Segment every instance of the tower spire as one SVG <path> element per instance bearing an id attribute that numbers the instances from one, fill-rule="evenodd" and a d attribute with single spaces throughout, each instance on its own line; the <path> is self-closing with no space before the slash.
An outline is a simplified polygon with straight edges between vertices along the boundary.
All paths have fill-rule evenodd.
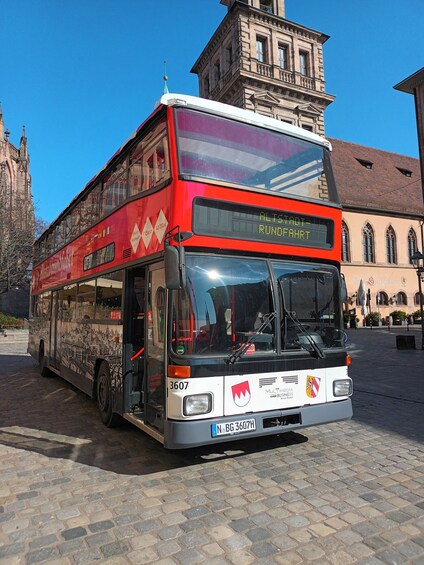
<path id="1" fill-rule="evenodd" d="M 27 141 L 25 125 L 23 125 L 22 128 L 22 133 L 20 141 L 20 151 L 19 149 L 20 157 L 23 159 L 28 157 L 28 152 Z"/>
<path id="2" fill-rule="evenodd" d="M 4 136 L 4 124 L 2 110 L 2 106 L 0 101 L 0 140 L 3 140 Z"/>
<path id="3" fill-rule="evenodd" d="M 169 93 L 168 84 L 167 86 L 168 77 L 166 71 L 166 59 L 164 62 L 164 78 L 163 76 L 164 82 L 164 87 L 163 94 L 167 94 Z"/>

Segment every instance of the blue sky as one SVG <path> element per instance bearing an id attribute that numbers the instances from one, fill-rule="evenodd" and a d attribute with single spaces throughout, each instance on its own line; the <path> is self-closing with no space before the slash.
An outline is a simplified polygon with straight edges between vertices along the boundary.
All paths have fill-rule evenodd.
<path id="1" fill-rule="evenodd" d="M 215 0 L 34 0 L 0 0 L 0 34 L 1 42 L 0 97 L 6 127 L 11 131 L 11 141 L 18 146 L 23 123 L 26 127 L 31 160 L 32 186 L 37 215 L 47 221 L 52 221 L 148 115 L 163 91 L 164 60 L 166 60 L 170 91 L 198 95 L 198 81 L 190 69 L 226 13 L 226 8 Z M 326 135 L 360 144 L 417 157 L 418 150 L 413 96 L 393 90 L 393 86 L 424 66 L 422 51 L 423 0 L 405 0 L 401 2 L 382 0 L 348 2 L 340 0 L 286 0 L 286 18 L 331 36 L 324 46 L 326 90 L 337 98 L 325 113 Z"/>

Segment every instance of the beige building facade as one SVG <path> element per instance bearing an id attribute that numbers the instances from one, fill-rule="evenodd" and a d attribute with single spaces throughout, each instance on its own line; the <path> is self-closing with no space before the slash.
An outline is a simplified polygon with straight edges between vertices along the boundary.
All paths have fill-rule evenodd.
<path id="1" fill-rule="evenodd" d="M 291 0 L 219 0 L 227 9 L 226 15 L 192 68 L 192 72 L 198 75 L 200 96 L 251 110 L 324 135 L 324 111 L 335 97 L 325 92 L 323 47 L 329 36 L 286 19 Z M 349 298 L 344 309 L 355 311 L 360 321 L 363 317 L 357 295 L 361 280 L 368 297 L 367 310 L 378 313 L 385 320 L 394 310 L 401 310 L 410 315 L 420 307 L 416 272 L 410 260 L 411 253 L 422 248 L 424 210 L 419 160 L 338 140 L 332 139 L 333 151 L 333 165 L 343 211 L 342 271 L 346 280 Z"/>
<path id="2" fill-rule="evenodd" d="M 346 280 L 349 300 L 347 308 L 357 308 L 357 315 L 361 319 L 361 309 L 358 299 L 358 289 L 362 279 L 366 291 L 370 290 L 370 301 L 367 308 L 371 311 L 379 312 L 383 320 L 387 318 L 393 310 L 401 310 L 411 314 L 419 309 L 419 297 L 417 285 L 417 275 L 410 261 L 411 246 L 415 246 L 415 251 L 420 238 L 421 228 L 419 220 L 412 218 L 406 218 L 345 211 L 343 215 L 345 228 L 348 234 L 348 259 L 342 262 L 342 271 Z M 364 262 L 364 231 L 367 226 L 371 227 L 374 237 L 374 262 Z M 394 235 L 395 264 L 388 263 L 387 248 L 387 240 L 389 231 Z"/>
<path id="3" fill-rule="evenodd" d="M 419 159 L 330 138 L 332 145 L 332 160 L 337 185 L 343 209 L 342 270 L 346 280 L 350 300 L 347 306 L 350 310 L 357 307 L 358 316 L 361 320 L 361 311 L 357 299 L 357 294 L 361 280 L 369 296 L 368 308 L 386 318 L 395 310 L 400 310 L 410 315 L 420 309 L 417 275 L 411 261 L 411 255 L 422 246 L 422 228 L 424 213 Z"/>

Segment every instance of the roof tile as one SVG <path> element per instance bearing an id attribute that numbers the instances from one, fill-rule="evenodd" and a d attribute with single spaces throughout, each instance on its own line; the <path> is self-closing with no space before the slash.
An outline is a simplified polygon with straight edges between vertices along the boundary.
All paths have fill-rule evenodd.
<path id="1" fill-rule="evenodd" d="M 424 214 L 423 194 L 422 190 L 419 159 L 330 138 L 333 149 L 332 160 L 335 177 L 342 206 L 346 209 L 350 207 L 379 210 L 386 212 L 420 215 Z M 409 177 L 402 173 L 400 169 L 411 171 L 413 175 Z M 372 168 L 367 168 L 359 162 L 372 162 Z"/>

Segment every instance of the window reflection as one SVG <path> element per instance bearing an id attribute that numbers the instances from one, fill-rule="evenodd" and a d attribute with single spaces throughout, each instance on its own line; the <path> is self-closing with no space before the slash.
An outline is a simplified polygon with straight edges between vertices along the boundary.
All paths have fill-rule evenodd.
<path id="1" fill-rule="evenodd" d="M 192 110 L 178 109 L 177 114 L 178 145 L 180 172 L 185 175 L 232 183 L 269 191 L 275 194 L 293 195 L 321 201 L 337 201 L 330 171 L 330 165 L 321 146 L 277 132 L 215 116 L 207 115 Z"/>
<path id="2" fill-rule="evenodd" d="M 271 311 L 272 303 L 269 272 L 265 261 L 249 260 L 238 261 L 230 258 L 190 257 L 187 263 L 187 289 L 181 294 L 174 307 L 175 351 L 180 354 L 195 353 L 227 353 L 239 347 L 261 326 L 264 316 Z M 263 337 L 255 339 L 250 348 L 251 352 L 269 351 L 274 349 L 274 328 L 270 322 L 270 327 L 265 329 Z"/>
<path id="3" fill-rule="evenodd" d="M 308 349 L 312 339 L 319 347 L 339 347 L 343 345 L 343 336 L 341 330 L 341 310 L 339 294 L 339 274 L 336 268 L 288 262 L 241 258 L 208 257 L 187 255 L 186 260 L 187 284 L 185 289 L 174 294 L 172 333 L 172 348 L 178 354 L 227 355 L 235 352 L 248 341 L 247 355 L 261 355 L 275 353 L 279 350 Z M 279 293 L 274 295 L 272 288 L 272 279 L 278 281 Z"/>

